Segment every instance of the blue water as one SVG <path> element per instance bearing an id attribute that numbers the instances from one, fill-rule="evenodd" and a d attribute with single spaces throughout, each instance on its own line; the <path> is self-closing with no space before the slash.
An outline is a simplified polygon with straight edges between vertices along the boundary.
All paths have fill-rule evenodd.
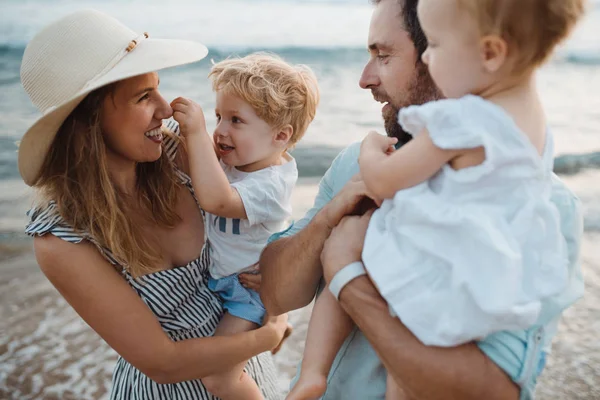
<path id="1" fill-rule="evenodd" d="M 307 64 L 315 70 L 321 87 L 322 99 L 316 118 L 295 153 L 302 176 L 320 176 L 340 148 L 360 139 L 370 130 L 383 130 L 380 111 L 381 105 L 373 101 L 370 92 L 359 89 L 358 80 L 368 54 L 365 49 L 372 5 L 366 0 L 309 1 L 303 0 L 254 1 L 250 0 L 180 0 L 171 2 L 154 0 L 51 0 L 0 0 L 0 137 L 0 224 L 3 216 L 3 204 L 9 201 L 8 190 L 19 179 L 16 164 L 16 142 L 39 115 L 20 86 L 19 71 L 22 54 L 27 41 L 46 24 L 76 9 L 94 8 L 111 14 L 136 31 L 147 31 L 152 37 L 185 38 L 203 42 L 210 48 L 209 56 L 200 63 L 161 72 L 161 91 L 168 100 L 181 95 L 193 98 L 205 108 L 210 130 L 215 122 L 211 111 L 214 106 L 214 96 L 206 79 L 211 59 L 220 60 L 232 54 L 244 54 L 256 50 L 268 50 L 278 53 L 290 62 Z M 600 0 L 591 2 L 590 12 L 569 41 L 559 49 L 554 60 L 539 73 L 539 85 L 548 114 L 549 123 L 555 134 L 558 154 L 600 152 L 600 112 Z M 590 178 L 589 183 L 580 184 L 581 196 L 588 199 L 591 221 L 598 217 L 600 227 L 600 195 L 588 188 L 594 186 Z"/>

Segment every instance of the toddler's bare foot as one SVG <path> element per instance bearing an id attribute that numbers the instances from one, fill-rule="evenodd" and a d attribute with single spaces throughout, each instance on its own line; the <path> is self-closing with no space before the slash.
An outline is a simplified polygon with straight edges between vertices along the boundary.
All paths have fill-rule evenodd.
<path id="1" fill-rule="evenodd" d="M 318 400 L 324 395 L 327 385 L 327 380 L 325 376 L 319 375 L 302 375 L 285 400 Z"/>
<path id="2" fill-rule="evenodd" d="M 278 353 L 286 339 L 290 336 L 293 331 L 293 329 L 292 325 L 288 324 L 288 325 L 280 342 L 272 351 L 271 349 L 272 354 L 274 355 Z"/>

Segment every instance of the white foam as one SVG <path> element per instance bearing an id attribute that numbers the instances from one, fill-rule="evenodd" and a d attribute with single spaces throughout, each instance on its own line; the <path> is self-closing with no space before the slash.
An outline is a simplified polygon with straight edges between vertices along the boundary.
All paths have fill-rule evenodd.
<path id="1" fill-rule="evenodd" d="M 93 8 L 112 15 L 136 31 L 150 33 L 151 37 L 186 38 L 203 42 L 211 49 L 225 50 L 255 48 L 304 47 L 365 47 L 370 16 L 372 7 L 367 0 L 265 0 L 255 1 L 231 0 L 227 1 L 211 0 L 179 0 L 175 3 L 161 0 L 136 0 L 125 2 L 118 0 L 81 0 L 75 3 L 69 0 L 53 0 L 51 8 L 45 0 L 0 1 L 0 46 L 23 47 L 32 36 L 48 23 L 78 9 Z M 600 43 L 597 39 L 600 35 L 600 0 L 592 0 L 588 13 L 562 51 L 567 56 L 573 54 L 584 59 L 595 59 L 600 56 Z"/>
<path id="2" fill-rule="evenodd" d="M 147 1 L 137 0 L 125 2 L 118 0 L 81 0 L 76 3 L 65 0 L 53 0 L 51 8 L 45 0 L 26 0 L 17 2 L 0 2 L 0 44 L 23 47 L 34 34 L 50 22 L 78 9 L 91 8 L 108 13 L 133 29 L 141 32 L 148 31 L 151 37 L 172 37 L 198 40 L 213 48 L 231 48 L 297 46 L 319 47 L 342 46 L 365 46 L 371 7 L 367 1 L 256 1 L 180 0 L 176 2 L 153 0 Z"/>

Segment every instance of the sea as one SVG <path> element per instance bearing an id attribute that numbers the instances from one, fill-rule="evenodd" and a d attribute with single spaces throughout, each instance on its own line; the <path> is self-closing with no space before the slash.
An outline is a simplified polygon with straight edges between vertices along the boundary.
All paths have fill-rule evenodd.
<path id="1" fill-rule="evenodd" d="M 362 69 L 369 57 L 366 49 L 369 21 L 373 6 L 366 0 L 176 0 L 0 0 L 0 252 L 5 252 L 26 240 L 22 233 L 25 222 L 25 213 L 31 201 L 31 191 L 21 182 L 16 165 L 18 140 L 40 114 L 30 102 L 20 83 L 19 71 L 24 48 L 33 35 L 48 23 L 77 9 L 92 8 L 111 14 L 136 31 L 147 32 L 154 38 L 178 38 L 200 41 L 209 48 L 209 56 L 202 62 L 161 72 L 161 93 L 170 100 L 178 96 L 189 97 L 200 103 L 206 111 L 209 130 L 216 124 L 212 113 L 215 101 L 207 76 L 211 63 L 233 55 L 243 55 L 256 51 L 271 51 L 294 63 L 306 64 L 316 71 L 322 95 L 316 118 L 294 153 L 300 170 L 300 185 L 314 185 L 323 174 L 337 153 L 346 146 L 361 139 L 371 130 L 383 131 L 381 104 L 374 102 L 369 91 L 360 89 L 358 82 Z M 600 230 L 600 50 L 600 0 L 590 1 L 587 15 L 572 36 L 557 52 L 555 57 L 538 73 L 538 82 L 556 145 L 556 170 L 583 202 L 586 231 Z"/>

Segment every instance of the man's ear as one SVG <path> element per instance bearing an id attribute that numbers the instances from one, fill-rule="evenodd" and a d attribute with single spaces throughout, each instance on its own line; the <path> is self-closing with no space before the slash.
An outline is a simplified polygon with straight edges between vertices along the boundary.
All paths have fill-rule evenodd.
<path id="1" fill-rule="evenodd" d="M 288 124 L 283 127 L 284 128 L 279 129 L 275 136 L 274 140 L 276 144 L 282 147 L 287 147 L 290 140 L 293 134 L 293 128 L 292 126 Z"/>
<path id="2" fill-rule="evenodd" d="M 496 35 L 489 35 L 484 37 L 480 41 L 480 47 L 482 64 L 486 72 L 490 73 L 494 73 L 501 69 L 505 62 L 508 56 L 508 46 L 505 40 Z"/>

